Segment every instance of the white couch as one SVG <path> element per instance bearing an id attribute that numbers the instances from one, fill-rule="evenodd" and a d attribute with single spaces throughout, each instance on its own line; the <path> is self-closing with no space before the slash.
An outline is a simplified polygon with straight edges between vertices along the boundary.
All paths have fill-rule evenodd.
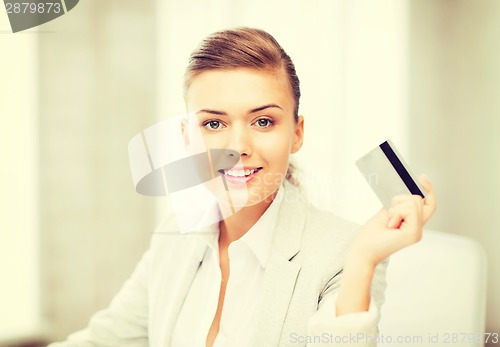
<path id="1" fill-rule="evenodd" d="M 379 346 L 485 346 L 480 342 L 475 342 L 476 338 L 481 338 L 485 328 L 487 263 L 483 248 L 475 241 L 470 238 L 437 231 L 425 230 L 421 242 L 400 251 L 391 257 L 387 275 L 388 287 L 386 293 L 386 300 L 381 313 Z"/>

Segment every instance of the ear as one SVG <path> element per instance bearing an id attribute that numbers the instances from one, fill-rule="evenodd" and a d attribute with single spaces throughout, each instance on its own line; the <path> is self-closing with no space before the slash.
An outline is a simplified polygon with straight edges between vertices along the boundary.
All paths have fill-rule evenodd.
<path id="1" fill-rule="evenodd" d="M 292 154 L 297 152 L 302 146 L 304 137 L 304 120 L 303 116 L 299 116 L 297 121 L 295 125 L 294 135 L 294 139 L 292 145 L 291 152 Z"/>
<path id="2" fill-rule="evenodd" d="M 182 136 L 184 141 L 184 145 L 186 150 L 189 150 L 190 141 L 189 138 L 188 122 L 187 118 L 183 118 L 180 125 L 181 127 Z"/>

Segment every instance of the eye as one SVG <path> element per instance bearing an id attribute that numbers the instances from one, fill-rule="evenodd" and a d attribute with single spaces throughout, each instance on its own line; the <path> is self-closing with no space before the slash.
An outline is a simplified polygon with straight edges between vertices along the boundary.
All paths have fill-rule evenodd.
<path id="1" fill-rule="evenodd" d="M 255 123 L 258 127 L 263 128 L 267 128 L 273 125 L 274 123 L 271 119 L 267 118 L 259 118 Z"/>
<path id="2" fill-rule="evenodd" d="M 206 129 L 211 131 L 216 130 L 218 130 L 222 128 L 222 124 L 220 121 L 214 120 L 210 120 L 208 121 L 207 121 L 202 124 Z"/>

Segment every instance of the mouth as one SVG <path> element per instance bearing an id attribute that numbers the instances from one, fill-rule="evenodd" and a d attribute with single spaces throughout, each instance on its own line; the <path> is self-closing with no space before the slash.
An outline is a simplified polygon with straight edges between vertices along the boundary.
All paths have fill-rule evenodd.
<path id="1" fill-rule="evenodd" d="M 262 168 L 260 167 L 255 168 L 242 168 L 222 169 L 218 171 L 221 173 L 228 182 L 236 184 L 247 183 L 253 179 Z"/>

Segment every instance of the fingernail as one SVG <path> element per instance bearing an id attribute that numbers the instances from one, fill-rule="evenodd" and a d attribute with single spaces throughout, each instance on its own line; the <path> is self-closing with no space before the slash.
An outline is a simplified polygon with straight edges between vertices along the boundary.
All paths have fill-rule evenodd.
<path id="1" fill-rule="evenodd" d="M 422 175 L 421 173 L 421 177 L 424 181 L 429 182 L 430 182 L 429 178 L 428 177 L 424 172 Z"/>

